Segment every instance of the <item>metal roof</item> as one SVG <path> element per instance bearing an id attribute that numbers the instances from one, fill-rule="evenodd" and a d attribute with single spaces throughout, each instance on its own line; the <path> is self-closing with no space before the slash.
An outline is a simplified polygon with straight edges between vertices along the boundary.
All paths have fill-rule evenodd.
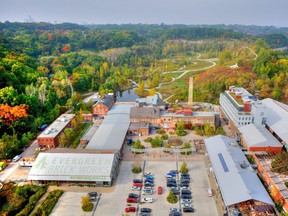
<path id="1" fill-rule="evenodd" d="M 282 148 L 282 144 L 264 127 L 258 126 L 258 127 L 253 124 L 249 124 L 238 128 L 247 144 L 251 147 L 263 147 L 267 146 L 280 147 Z"/>
<path id="2" fill-rule="evenodd" d="M 242 202 L 250 200 L 255 200 L 272 205 L 274 204 L 261 182 L 257 176 L 256 172 L 253 171 L 247 159 L 242 151 L 238 146 L 235 140 L 225 136 L 219 135 L 212 137 L 204 140 L 207 151 L 212 164 L 213 170 L 218 182 L 225 205 L 228 206 Z"/>
<path id="3" fill-rule="evenodd" d="M 288 130 L 287 132 L 288 124 L 288 105 L 282 103 L 269 98 L 262 100 L 262 102 L 268 109 L 267 120 L 266 122 L 269 127 L 287 144 L 288 144 Z"/>
<path id="4" fill-rule="evenodd" d="M 83 140 L 90 141 L 91 139 L 94 135 L 98 129 L 99 125 L 98 127 L 97 123 L 95 123 L 91 125 L 84 134 L 81 138 L 80 140 Z"/>
<path id="5" fill-rule="evenodd" d="M 103 154 L 71 153 L 40 153 L 35 161 L 33 166 L 28 174 L 27 180 L 33 180 L 72 181 L 111 181 L 111 172 L 113 165 L 115 154 Z"/>
<path id="6" fill-rule="evenodd" d="M 73 118 L 74 118 L 75 114 L 62 114 L 39 135 L 38 138 L 49 137 L 53 137 L 53 138 L 57 136 L 70 122 Z"/>
<path id="7" fill-rule="evenodd" d="M 108 112 L 100 126 L 86 147 L 86 149 L 115 149 L 120 150 L 122 146 L 124 140 L 128 129 L 130 124 L 130 108 L 134 105 L 130 104 L 115 104 L 109 112 Z"/>

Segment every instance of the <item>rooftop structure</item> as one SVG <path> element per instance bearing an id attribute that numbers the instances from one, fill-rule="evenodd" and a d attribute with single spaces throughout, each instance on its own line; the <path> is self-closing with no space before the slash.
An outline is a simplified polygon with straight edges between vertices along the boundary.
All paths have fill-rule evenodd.
<path id="1" fill-rule="evenodd" d="M 160 118 L 160 108 L 156 107 L 131 107 L 130 119 L 131 118 Z"/>
<path id="2" fill-rule="evenodd" d="M 63 114 L 61 115 L 38 136 L 38 138 L 55 138 L 71 121 L 75 116 L 75 114 Z"/>
<path id="3" fill-rule="evenodd" d="M 266 124 L 268 128 L 282 144 L 287 145 L 288 143 L 288 130 L 287 132 L 288 124 L 288 105 L 282 103 L 269 98 L 262 100 L 262 102 L 266 107 L 268 111 L 269 115 L 267 118 Z"/>
<path id="4" fill-rule="evenodd" d="M 270 151 L 276 154 L 280 153 L 282 150 L 282 144 L 264 127 L 257 126 L 253 124 L 249 124 L 238 128 L 241 133 L 241 137 L 242 143 L 248 150 L 249 151 L 256 151 L 261 152 Z"/>
<path id="5" fill-rule="evenodd" d="M 80 139 L 80 142 L 83 144 L 85 144 L 89 142 L 92 138 L 98 129 L 99 126 L 95 123 L 91 125 Z"/>
<path id="6" fill-rule="evenodd" d="M 115 104 L 112 108 L 107 114 L 104 119 L 97 131 L 92 138 L 86 147 L 86 149 L 114 149 L 121 150 L 123 142 L 124 142 L 126 134 L 130 124 L 130 118 L 129 120 L 130 112 L 130 108 L 133 106 L 130 104 Z"/>
<path id="7" fill-rule="evenodd" d="M 75 150 L 74 153 L 41 153 L 38 156 L 35 162 L 28 175 L 28 180 L 45 181 L 78 181 L 87 182 L 91 181 L 96 183 L 106 181 L 110 185 L 114 178 L 116 154 L 114 153 L 103 153 L 91 152 L 87 151 L 84 153 L 79 153 Z"/>
<path id="8" fill-rule="evenodd" d="M 274 206 L 274 204 L 269 195 L 265 189 L 257 175 L 250 166 L 250 164 L 242 151 L 238 146 L 235 140 L 225 136 L 219 135 L 204 140 L 217 182 L 219 186 L 225 205 L 228 209 L 232 205 L 251 200 L 255 200 L 269 205 Z"/>
<path id="9" fill-rule="evenodd" d="M 137 98 L 136 100 L 136 104 L 137 102 L 139 106 L 150 106 L 165 107 L 166 104 L 165 103 L 156 93 L 154 96 L 148 96 L 144 98 Z"/>

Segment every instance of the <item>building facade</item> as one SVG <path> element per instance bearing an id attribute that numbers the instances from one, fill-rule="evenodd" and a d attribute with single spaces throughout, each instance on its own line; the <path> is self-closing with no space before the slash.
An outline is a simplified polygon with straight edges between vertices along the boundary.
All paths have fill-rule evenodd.
<path id="1" fill-rule="evenodd" d="M 71 126 L 71 121 L 75 116 L 75 114 L 62 114 L 37 137 L 38 145 L 40 147 L 45 147 L 48 149 L 52 148 L 56 148 L 59 144 L 59 138 L 65 129 Z"/>
<path id="2" fill-rule="evenodd" d="M 97 115 L 103 117 L 105 116 L 114 104 L 114 95 L 112 94 L 108 94 L 101 98 L 93 107 L 93 115 Z"/>

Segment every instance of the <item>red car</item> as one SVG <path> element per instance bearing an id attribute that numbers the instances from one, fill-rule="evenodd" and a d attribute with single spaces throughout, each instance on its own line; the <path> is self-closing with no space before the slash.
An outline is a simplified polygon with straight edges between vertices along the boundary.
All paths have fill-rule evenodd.
<path id="1" fill-rule="evenodd" d="M 133 186 L 140 187 L 144 186 L 143 185 L 143 183 L 133 183 Z"/>
<path id="2" fill-rule="evenodd" d="M 127 203 L 137 203 L 138 201 L 138 199 L 129 197 L 127 199 Z"/>
<path id="3" fill-rule="evenodd" d="M 162 187 L 160 186 L 158 186 L 158 194 L 161 195 L 162 193 Z"/>
<path id="4" fill-rule="evenodd" d="M 136 208 L 134 207 L 127 207 L 126 209 L 125 207 L 125 212 L 136 212 Z"/>

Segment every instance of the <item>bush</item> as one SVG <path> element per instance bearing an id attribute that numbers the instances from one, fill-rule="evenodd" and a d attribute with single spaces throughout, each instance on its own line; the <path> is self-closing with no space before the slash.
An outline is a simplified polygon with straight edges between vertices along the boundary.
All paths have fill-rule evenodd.
<path id="1" fill-rule="evenodd" d="M 143 172 L 142 171 L 141 167 L 137 166 L 139 167 L 134 167 L 132 168 L 132 172 L 136 174 Z"/>
<path id="2" fill-rule="evenodd" d="M 160 129 L 158 131 L 157 129 L 157 134 L 161 134 L 159 135 L 164 134 L 166 133 L 164 130 Z"/>
<path id="3" fill-rule="evenodd" d="M 177 195 L 175 195 L 171 190 L 169 194 L 166 198 L 166 200 L 170 203 L 174 204 L 178 202 L 178 198 Z"/>
<path id="4" fill-rule="evenodd" d="M 94 205 L 90 200 L 89 196 L 85 196 L 83 197 L 82 198 L 81 202 L 82 206 L 82 210 L 86 212 L 92 211 L 94 207 Z"/>
<path id="5" fill-rule="evenodd" d="M 180 171 L 182 173 L 188 173 L 188 171 L 189 171 L 187 167 L 187 163 L 185 162 L 183 162 L 181 166 Z"/>
<path id="6" fill-rule="evenodd" d="M 162 140 L 168 140 L 168 135 L 167 134 L 163 134 L 161 137 Z"/>
<path id="7" fill-rule="evenodd" d="M 152 149 L 153 148 L 162 147 L 163 146 L 163 142 L 159 136 L 156 136 L 151 142 Z"/>
<path id="8" fill-rule="evenodd" d="M 143 140 L 146 142 L 151 142 L 152 140 L 152 138 L 151 137 L 147 137 L 147 138 Z"/>

